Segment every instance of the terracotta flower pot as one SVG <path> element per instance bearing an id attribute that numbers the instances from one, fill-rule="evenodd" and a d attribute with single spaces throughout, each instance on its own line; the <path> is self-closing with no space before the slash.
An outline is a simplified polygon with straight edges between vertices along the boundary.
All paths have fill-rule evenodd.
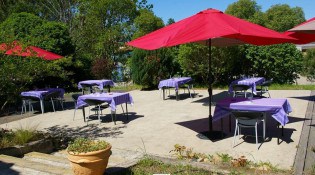
<path id="1" fill-rule="evenodd" d="M 79 175 L 103 175 L 104 172 L 107 166 L 109 158 L 111 154 L 111 146 L 108 146 L 108 148 L 102 150 L 84 153 L 77 153 L 69 152 L 68 150 L 68 160 L 70 160 L 71 164 L 74 174 Z"/>

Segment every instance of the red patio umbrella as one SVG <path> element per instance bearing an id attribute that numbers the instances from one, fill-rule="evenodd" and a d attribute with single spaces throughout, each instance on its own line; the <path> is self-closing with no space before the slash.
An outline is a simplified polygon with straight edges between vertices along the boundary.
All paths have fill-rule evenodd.
<path id="1" fill-rule="evenodd" d="M 164 47 L 168 47 L 191 42 L 203 43 L 209 46 L 209 60 L 208 65 L 209 87 L 208 89 L 209 93 L 209 136 L 213 136 L 212 131 L 211 102 L 212 94 L 212 84 L 213 80 L 211 72 L 211 46 L 227 46 L 243 44 L 266 45 L 277 44 L 294 40 L 293 38 L 269 29 L 232 16 L 215 9 L 207 9 L 187 18 L 160 29 L 141 37 L 127 43 L 128 45 L 143 49 L 150 50 L 158 49 Z"/>
<path id="2" fill-rule="evenodd" d="M 315 41 L 315 17 L 306 21 L 283 33 L 285 34 L 285 35 L 293 37 L 299 39 L 295 41 L 293 41 L 293 43 L 298 44 L 306 44 Z"/>
<path id="3" fill-rule="evenodd" d="M 5 43 L 0 44 L 0 51 L 6 52 L 4 53 L 8 55 L 13 55 L 27 57 L 37 57 L 42 58 L 46 60 L 54 60 L 58 59 L 63 58 L 63 56 L 53 53 L 37 47 L 33 46 L 29 46 L 25 48 L 23 48 L 21 44 L 15 41 L 10 45 L 9 45 Z"/>

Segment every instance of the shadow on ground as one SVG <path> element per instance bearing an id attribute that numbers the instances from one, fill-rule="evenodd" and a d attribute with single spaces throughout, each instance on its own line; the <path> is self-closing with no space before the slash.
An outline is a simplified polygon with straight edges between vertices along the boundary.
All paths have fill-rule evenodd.
<path id="1" fill-rule="evenodd" d="M 291 137 L 293 133 L 297 129 L 286 127 L 286 125 L 283 129 L 283 137 L 282 135 L 281 126 L 277 129 L 278 122 L 271 117 L 267 115 L 266 128 L 266 138 L 265 142 L 269 142 L 273 139 L 279 139 L 280 144 L 283 142 L 289 143 L 294 142 Z M 235 120 L 232 116 L 230 120 L 229 117 L 227 117 L 213 123 L 213 130 L 216 135 L 218 139 L 210 139 L 212 141 L 217 141 L 229 138 L 234 136 L 235 126 Z M 206 135 L 209 131 L 209 125 L 208 127 L 209 119 L 207 118 L 198 119 L 176 123 L 174 123 L 187 128 L 196 132 L 196 137 L 202 139 L 209 140 L 209 139 Z M 242 137 L 242 141 L 255 144 L 255 131 L 254 128 L 243 128 L 241 134 L 242 135 L 250 135 L 254 137 Z M 305 119 L 289 116 L 289 123 L 298 122 L 304 122 Z M 258 136 L 262 136 L 263 130 L 262 124 L 259 124 L 258 131 Z M 222 136 L 223 131 L 223 138 Z"/>

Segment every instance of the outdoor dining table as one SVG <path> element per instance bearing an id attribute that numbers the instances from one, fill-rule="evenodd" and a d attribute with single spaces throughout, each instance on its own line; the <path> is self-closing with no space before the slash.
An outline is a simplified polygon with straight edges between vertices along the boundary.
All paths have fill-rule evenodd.
<path id="1" fill-rule="evenodd" d="M 179 87 L 184 84 L 187 83 L 193 79 L 190 77 L 175 77 L 173 78 L 162 80 L 159 82 L 158 88 L 163 90 L 163 100 L 165 100 L 165 89 L 168 88 L 172 87 L 175 88 L 176 96 L 176 100 L 179 100 L 178 91 Z"/>
<path id="2" fill-rule="evenodd" d="M 263 112 L 265 113 L 264 117 L 267 117 L 266 113 L 269 113 L 273 119 L 275 119 L 282 127 L 286 125 L 289 121 L 288 114 L 293 111 L 288 100 L 287 99 L 265 98 L 257 98 L 249 99 L 241 97 L 235 98 L 230 97 L 224 99 L 217 102 L 214 112 L 213 117 L 213 121 L 216 121 L 225 117 L 230 116 L 231 112 L 234 111 L 252 111 Z M 283 128 L 282 130 L 282 136 L 283 134 Z M 231 125 L 230 128 L 231 130 Z"/>
<path id="3" fill-rule="evenodd" d="M 89 87 L 91 92 L 91 87 L 93 86 L 97 86 L 99 89 L 103 91 L 104 87 L 106 87 L 107 85 L 108 91 L 109 93 L 110 91 L 110 86 L 114 86 L 114 82 L 111 80 L 105 79 L 101 79 L 103 80 L 89 80 L 81 81 L 78 83 L 78 87 L 79 89 L 83 89 L 83 87 Z"/>
<path id="4" fill-rule="evenodd" d="M 287 123 L 289 122 L 288 115 L 288 113 L 292 112 L 292 109 L 287 99 L 265 98 L 257 98 L 249 99 L 240 97 L 236 98 L 229 97 L 217 102 L 214 112 L 213 119 L 213 121 L 216 121 L 222 118 L 230 115 L 233 110 L 253 111 L 266 112 L 270 113 L 273 118 L 283 126 Z"/>
<path id="5" fill-rule="evenodd" d="M 108 103 L 112 113 L 116 114 L 116 109 L 117 105 L 120 105 L 124 103 L 126 104 L 126 110 L 127 120 L 128 118 L 128 110 L 127 105 L 128 103 L 132 105 L 134 103 L 133 100 L 132 96 L 128 93 L 124 92 L 125 93 L 118 92 L 115 92 L 111 93 L 95 93 L 79 96 L 76 105 L 76 109 L 81 108 L 82 108 L 83 112 L 84 122 L 85 120 L 85 112 L 84 107 L 90 106 L 89 105 L 86 101 L 87 99 L 91 100 L 95 100 L 102 101 Z"/>
<path id="6" fill-rule="evenodd" d="M 62 88 L 44 88 L 42 89 L 38 89 L 30 91 L 21 92 L 21 96 L 24 97 L 32 97 L 37 98 L 39 99 L 41 108 L 42 114 L 44 113 L 44 99 L 46 95 L 54 92 L 59 92 L 59 97 L 63 99 L 64 97 L 65 90 Z"/>
<path id="7" fill-rule="evenodd" d="M 233 90 L 232 86 L 236 84 L 245 85 L 247 85 L 251 87 L 252 93 L 256 95 L 256 86 L 262 84 L 265 80 L 265 78 L 263 77 L 252 77 L 250 78 L 242 78 L 235 80 L 230 83 L 229 89 L 229 93 L 232 93 L 233 91 Z"/>

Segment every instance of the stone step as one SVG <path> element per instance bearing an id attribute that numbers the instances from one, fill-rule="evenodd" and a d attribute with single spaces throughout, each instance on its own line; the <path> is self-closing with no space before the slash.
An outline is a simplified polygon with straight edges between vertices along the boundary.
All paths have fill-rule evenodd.
<path id="1" fill-rule="evenodd" d="M 52 166 L 63 167 L 61 168 L 69 169 L 71 168 L 70 163 L 67 159 L 66 157 L 57 156 L 53 155 L 36 152 L 31 152 L 24 155 L 23 159 L 28 160 L 35 162 L 36 162 L 49 165 Z"/>
<path id="2" fill-rule="evenodd" d="M 65 168 L 51 165 L 49 166 L 46 164 L 41 163 L 28 160 L 9 156 L 4 155 L 0 155 L 0 174 L 7 174 L 5 175 L 16 174 L 24 175 L 31 174 L 43 174 L 54 175 L 58 174 L 63 175 L 72 174 L 72 170 L 69 168 Z"/>

